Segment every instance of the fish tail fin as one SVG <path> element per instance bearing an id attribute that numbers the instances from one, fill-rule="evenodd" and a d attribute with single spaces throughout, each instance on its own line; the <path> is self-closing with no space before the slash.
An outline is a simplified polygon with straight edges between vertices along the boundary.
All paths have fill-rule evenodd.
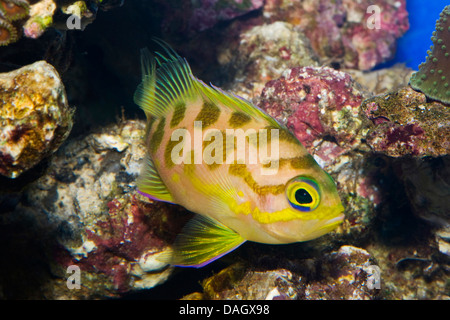
<path id="1" fill-rule="evenodd" d="M 159 118 L 165 116 L 173 107 L 177 102 L 182 101 L 184 102 L 189 99 L 196 96 L 196 87 L 193 82 L 194 81 L 190 67 L 186 60 L 181 57 L 167 44 L 161 40 L 154 39 L 164 50 L 165 54 L 157 52 L 155 57 L 150 54 L 149 50 L 145 48 L 141 50 L 141 60 L 142 80 L 137 89 L 134 95 L 134 102 L 141 107 L 146 114 L 148 119 L 150 117 Z"/>

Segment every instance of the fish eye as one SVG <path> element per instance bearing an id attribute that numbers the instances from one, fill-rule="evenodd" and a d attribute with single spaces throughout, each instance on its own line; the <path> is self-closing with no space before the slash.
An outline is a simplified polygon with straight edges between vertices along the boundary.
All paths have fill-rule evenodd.
<path id="1" fill-rule="evenodd" d="M 292 207 L 299 210 L 304 211 L 311 211 L 315 209 L 319 205 L 320 201 L 320 195 L 318 186 L 316 182 L 312 179 L 305 177 L 297 177 L 290 181 L 288 184 L 286 191 L 288 199 Z"/>
<path id="2" fill-rule="evenodd" d="M 313 202 L 312 196 L 308 193 L 308 191 L 303 188 L 300 188 L 295 191 L 295 198 L 297 202 L 303 205 L 309 204 L 312 202 Z"/>

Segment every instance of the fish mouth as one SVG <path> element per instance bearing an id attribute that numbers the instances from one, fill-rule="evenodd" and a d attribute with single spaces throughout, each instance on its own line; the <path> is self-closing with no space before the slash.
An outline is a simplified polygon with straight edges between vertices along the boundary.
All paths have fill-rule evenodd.
<path id="1" fill-rule="evenodd" d="M 345 217 L 346 216 L 342 213 L 339 214 L 339 215 L 331 219 L 327 220 L 324 224 L 320 229 L 321 230 L 328 230 L 327 232 L 332 230 L 342 223 Z"/>

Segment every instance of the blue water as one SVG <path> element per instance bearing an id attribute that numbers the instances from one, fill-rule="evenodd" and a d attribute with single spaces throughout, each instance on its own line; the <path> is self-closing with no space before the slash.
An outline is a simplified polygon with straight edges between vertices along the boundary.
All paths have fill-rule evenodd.
<path id="1" fill-rule="evenodd" d="M 398 40 L 398 45 L 396 54 L 394 59 L 379 66 L 377 69 L 391 66 L 397 63 L 405 63 L 407 67 L 417 70 L 420 63 L 425 61 L 426 52 L 432 44 L 431 38 L 432 33 L 435 29 L 435 22 L 439 19 L 439 15 L 445 6 L 450 4 L 450 0 L 406 0 L 407 4 L 407 10 L 409 14 L 410 29 L 408 31 L 403 37 Z"/>

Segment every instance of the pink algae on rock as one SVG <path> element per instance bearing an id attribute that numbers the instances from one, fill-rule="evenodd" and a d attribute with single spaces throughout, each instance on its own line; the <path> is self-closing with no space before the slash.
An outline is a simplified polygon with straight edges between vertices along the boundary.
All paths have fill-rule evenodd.
<path id="1" fill-rule="evenodd" d="M 129 291 L 132 286 L 132 273 L 133 265 L 138 263 L 140 258 L 147 250 L 158 251 L 164 249 L 164 242 L 154 234 L 154 227 L 151 223 L 151 219 L 147 214 L 152 208 L 151 206 L 141 202 L 135 197 L 131 197 L 128 203 L 124 200 L 114 199 L 107 204 L 109 213 L 108 218 L 100 220 L 93 226 L 86 229 L 86 238 L 95 244 L 95 248 L 76 263 L 85 271 L 104 274 L 111 279 L 114 289 L 121 293 Z"/>
<path id="2" fill-rule="evenodd" d="M 280 79 L 269 81 L 266 85 L 257 104 L 271 116 L 287 126 L 313 155 L 317 154 L 326 161 L 332 161 L 339 155 L 361 143 L 360 139 L 364 131 L 364 120 L 359 117 L 360 111 L 359 107 L 365 96 L 363 89 L 356 84 L 348 74 L 326 67 L 304 67 L 288 69 Z"/>
<path id="3" fill-rule="evenodd" d="M 270 21 L 282 20 L 299 26 L 311 41 L 314 50 L 321 56 L 348 68 L 354 68 L 362 70 L 369 70 L 378 64 L 387 60 L 392 57 L 395 51 L 396 40 L 404 34 L 409 28 L 408 16 L 405 0 L 386 0 L 374 2 L 369 0 L 355 1 L 351 0 L 331 1 L 327 0 L 309 1 L 279 0 L 267 0 L 264 7 L 264 15 Z"/>

